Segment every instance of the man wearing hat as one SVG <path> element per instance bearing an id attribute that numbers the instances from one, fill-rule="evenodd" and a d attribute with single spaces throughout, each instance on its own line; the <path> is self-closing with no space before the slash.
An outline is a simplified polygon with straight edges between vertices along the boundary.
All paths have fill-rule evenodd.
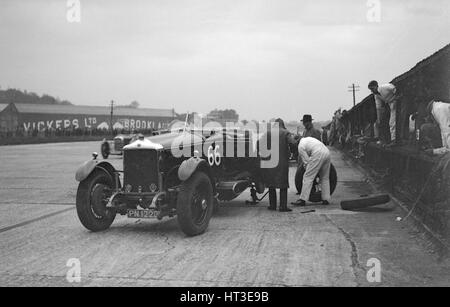
<path id="1" fill-rule="evenodd" d="M 307 114 L 305 116 L 304 114 L 302 121 L 305 128 L 305 130 L 303 133 L 302 137 L 312 137 L 320 141 L 321 141 L 321 133 L 319 130 L 315 129 L 313 124 L 312 122 L 313 120 L 311 115 Z"/>

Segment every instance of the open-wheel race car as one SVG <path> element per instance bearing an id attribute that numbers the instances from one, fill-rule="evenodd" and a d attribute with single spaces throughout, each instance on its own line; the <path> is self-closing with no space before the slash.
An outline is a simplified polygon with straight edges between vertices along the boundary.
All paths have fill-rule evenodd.
<path id="1" fill-rule="evenodd" d="M 106 159 L 111 155 L 123 155 L 123 147 L 137 140 L 139 134 L 136 130 L 131 133 L 127 134 L 119 134 L 114 137 L 113 140 L 103 139 L 101 144 L 100 151 L 103 158 Z M 152 135 L 159 135 L 168 133 L 171 131 L 167 130 L 162 130 L 156 130 L 152 132 Z"/>
<path id="2" fill-rule="evenodd" d="M 119 134 L 112 139 L 114 140 L 110 140 L 104 139 L 103 140 L 101 144 L 100 151 L 103 158 L 106 159 L 111 155 L 122 155 L 123 153 L 123 147 L 136 140 L 138 134 L 136 133 L 133 133 L 129 134 Z"/>
<path id="3" fill-rule="evenodd" d="M 258 202 L 258 194 L 263 194 L 265 189 L 262 179 L 261 160 L 259 156 L 257 143 L 249 131 L 225 130 L 202 134 L 197 131 L 181 131 L 144 138 L 141 134 L 137 140 L 123 147 L 123 170 L 116 170 L 109 162 L 98 160 L 95 154 L 93 159 L 84 163 L 76 172 L 76 179 L 79 183 L 76 198 L 77 214 L 82 224 L 91 231 L 101 231 L 109 228 L 117 214 L 126 215 L 130 218 L 150 218 L 177 217 L 180 228 L 188 236 L 198 235 L 206 230 L 214 210 L 219 205 L 219 201 L 229 201 L 234 199 L 250 187 L 252 203 Z"/>

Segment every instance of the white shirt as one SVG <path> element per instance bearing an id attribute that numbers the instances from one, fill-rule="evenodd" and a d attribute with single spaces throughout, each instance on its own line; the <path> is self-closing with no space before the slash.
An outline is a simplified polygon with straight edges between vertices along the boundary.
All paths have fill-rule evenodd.
<path id="1" fill-rule="evenodd" d="M 301 156 L 303 163 L 307 164 L 309 162 L 310 158 L 316 154 L 328 153 L 329 151 L 327 147 L 320 141 L 314 138 L 310 137 L 305 137 L 300 140 L 298 147 L 298 151 L 300 156 Z"/>
<path id="2" fill-rule="evenodd" d="M 438 124 L 440 128 L 442 136 L 443 146 L 447 148 L 450 148 L 450 142 L 449 144 L 450 134 L 450 104 L 438 101 L 435 101 L 432 106 L 432 108 L 431 112 L 434 118 Z"/>
<path id="3" fill-rule="evenodd" d="M 447 130 L 450 126 L 450 104 L 438 101 L 435 101 L 433 104 L 432 111 L 431 111 L 434 118 L 438 123 L 442 131 L 443 130 Z"/>
<path id="4" fill-rule="evenodd" d="M 390 104 L 394 102 L 395 102 L 396 91 L 396 87 L 389 83 L 388 84 L 380 85 L 378 89 L 379 94 L 374 94 L 376 105 L 377 108 L 381 108 L 386 104 Z"/>

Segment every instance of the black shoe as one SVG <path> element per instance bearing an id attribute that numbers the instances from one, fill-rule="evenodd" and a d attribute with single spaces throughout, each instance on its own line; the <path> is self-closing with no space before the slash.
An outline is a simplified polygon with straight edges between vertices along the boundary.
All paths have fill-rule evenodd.
<path id="1" fill-rule="evenodd" d="M 275 207 L 269 206 L 267 209 L 271 211 L 275 211 L 278 209 Z"/>
<path id="2" fill-rule="evenodd" d="M 292 205 L 300 207 L 305 207 L 306 205 L 306 201 L 299 199 L 298 201 L 291 203 Z"/>
<path id="3" fill-rule="evenodd" d="M 331 204 L 329 202 L 325 200 L 326 201 L 321 202 L 323 203 L 321 204 L 326 206 Z"/>
<path id="4" fill-rule="evenodd" d="M 292 212 L 293 210 L 286 207 L 287 208 L 281 208 L 280 207 L 279 212 Z"/>

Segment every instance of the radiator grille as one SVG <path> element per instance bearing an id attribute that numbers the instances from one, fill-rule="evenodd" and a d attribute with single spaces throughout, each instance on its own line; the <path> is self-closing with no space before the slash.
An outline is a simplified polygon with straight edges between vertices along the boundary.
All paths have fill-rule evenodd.
<path id="1" fill-rule="evenodd" d="M 124 186 L 131 185 L 131 192 L 138 192 L 140 186 L 142 192 L 154 192 L 158 191 L 159 184 L 158 183 L 159 179 L 158 157 L 158 151 L 151 149 L 146 149 L 134 150 L 124 150 Z"/>

